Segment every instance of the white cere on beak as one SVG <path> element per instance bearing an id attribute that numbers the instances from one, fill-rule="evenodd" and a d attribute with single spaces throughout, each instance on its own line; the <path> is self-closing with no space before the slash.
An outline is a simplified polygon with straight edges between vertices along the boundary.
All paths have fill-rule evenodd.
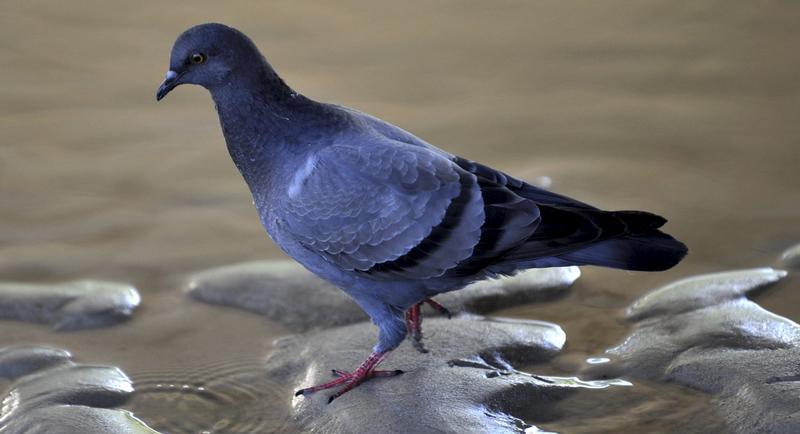
<path id="1" fill-rule="evenodd" d="M 178 74 L 174 71 L 173 70 L 169 70 L 166 74 L 165 79 L 167 80 L 171 80 L 177 77 Z"/>

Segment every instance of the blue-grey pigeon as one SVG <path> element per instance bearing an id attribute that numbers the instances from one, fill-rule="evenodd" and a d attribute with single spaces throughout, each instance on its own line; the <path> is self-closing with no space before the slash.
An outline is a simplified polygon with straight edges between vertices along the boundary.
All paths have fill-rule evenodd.
<path id="1" fill-rule="evenodd" d="M 594 265 L 630 270 L 659 271 L 673 267 L 688 253 L 685 244 L 658 230 L 667 220 L 643 211 L 607 211 L 531 185 L 489 167 L 445 152 L 404 130 L 372 116 L 343 106 L 317 102 L 297 93 L 282 80 L 248 37 L 231 27 L 213 23 L 194 26 L 179 36 L 171 50 L 170 69 L 157 92 L 158 101 L 181 83 L 205 86 L 214 100 L 229 152 L 249 187 L 264 228 L 280 248 L 312 272 L 341 288 L 368 314 L 379 329 L 378 342 L 365 362 L 352 372 L 334 371 L 339 377 L 328 383 L 300 390 L 298 395 L 339 386 L 331 400 L 372 377 L 396 375 L 400 371 L 379 371 L 374 368 L 409 335 L 420 341 L 420 304 L 427 303 L 446 313 L 431 297 L 444 292 L 457 290 L 476 280 L 515 273 L 522 269 L 576 265 Z"/>

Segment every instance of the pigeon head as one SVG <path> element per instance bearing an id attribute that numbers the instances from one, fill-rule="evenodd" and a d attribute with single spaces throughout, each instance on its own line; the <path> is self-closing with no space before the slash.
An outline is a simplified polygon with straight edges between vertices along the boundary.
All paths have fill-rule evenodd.
<path id="1" fill-rule="evenodd" d="M 265 74 L 274 75 L 268 64 L 252 41 L 238 30 L 222 24 L 210 23 L 193 26 L 178 37 L 171 51 L 170 66 L 165 79 L 157 91 L 156 98 L 160 100 L 180 84 L 191 84 L 203 86 L 213 93 L 215 89 L 233 82 L 251 79 L 257 80 Z"/>

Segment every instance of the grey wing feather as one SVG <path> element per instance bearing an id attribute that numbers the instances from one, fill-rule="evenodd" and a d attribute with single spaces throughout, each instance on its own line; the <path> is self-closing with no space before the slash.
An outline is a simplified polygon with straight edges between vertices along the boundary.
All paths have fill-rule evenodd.
<path id="1" fill-rule="evenodd" d="M 303 245 L 344 270 L 360 272 L 376 278 L 393 278 L 400 274 L 405 278 L 425 278 L 440 275 L 468 257 L 478 242 L 484 217 L 479 189 L 474 176 L 464 171 L 446 157 L 429 149 L 388 140 L 382 140 L 365 146 L 335 145 L 324 149 L 316 155 L 316 164 L 300 186 L 284 202 L 281 219 L 286 229 Z M 461 203 L 465 217 L 453 229 L 459 234 L 441 242 L 445 248 L 422 263 L 401 271 L 380 270 L 380 265 L 392 262 L 406 255 L 431 235 L 432 231 L 443 222 L 453 203 Z"/>

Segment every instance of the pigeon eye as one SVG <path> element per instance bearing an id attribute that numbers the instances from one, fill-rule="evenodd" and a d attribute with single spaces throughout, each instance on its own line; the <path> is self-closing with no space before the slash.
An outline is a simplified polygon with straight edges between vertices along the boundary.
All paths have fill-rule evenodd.
<path id="1" fill-rule="evenodd" d="M 194 53 L 190 58 L 191 62 L 194 64 L 201 64 L 205 62 L 206 58 L 206 56 L 201 53 Z"/>

